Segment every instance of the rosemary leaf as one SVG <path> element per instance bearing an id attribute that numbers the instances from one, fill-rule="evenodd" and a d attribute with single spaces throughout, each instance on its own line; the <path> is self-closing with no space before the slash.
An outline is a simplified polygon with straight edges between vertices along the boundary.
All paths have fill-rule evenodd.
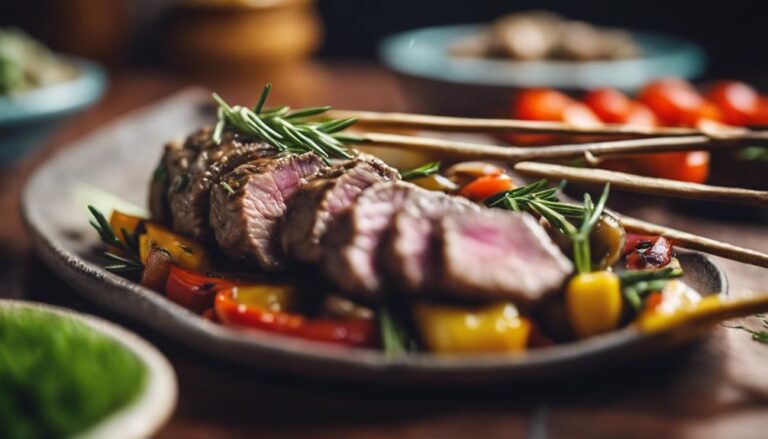
<path id="1" fill-rule="evenodd" d="M 428 176 L 438 172 L 441 167 L 441 161 L 434 161 L 421 166 L 401 173 L 402 180 L 411 180 Z"/>

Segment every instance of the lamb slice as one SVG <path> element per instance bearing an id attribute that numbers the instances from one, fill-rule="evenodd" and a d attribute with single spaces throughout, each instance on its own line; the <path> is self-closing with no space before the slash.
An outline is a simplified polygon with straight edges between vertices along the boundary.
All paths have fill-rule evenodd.
<path id="1" fill-rule="evenodd" d="M 557 247 L 533 217 L 527 214 L 490 209 L 461 213 L 450 213 L 444 216 L 440 222 L 439 241 L 441 245 L 442 266 L 441 291 L 459 297 L 471 299 L 509 299 L 520 305 L 527 305 L 540 299 L 549 292 L 559 289 L 573 270 L 573 264 Z"/>
<path id="2" fill-rule="evenodd" d="M 213 185 L 210 195 L 210 224 L 214 231 L 216 240 L 224 253 L 237 262 L 253 265 L 269 271 L 275 271 L 285 268 L 285 259 L 281 248 L 278 234 L 280 222 L 284 215 L 287 203 L 300 187 L 315 178 L 326 167 L 321 158 L 312 152 L 299 155 L 287 155 L 274 158 L 257 160 L 237 167 L 221 179 L 221 184 Z"/>
<path id="3" fill-rule="evenodd" d="M 466 212 L 479 211 L 481 207 L 462 197 L 451 196 L 438 192 L 431 192 L 427 195 L 408 199 L 404 204 L 400 212 L 395 215 L 386 247 L 386 257 L 388 272 L 402 290 L 413 293 L 424 292 L 435 288 L 438 284 L 440 270 L 435 238 L 436 223 L 449 213 L 461 214 Z"/>
<path id="4" fill-rule="evenodd" d="M 317 262 L 322 254 L 320 242 L 330 223 L 348 209 L 363 190 L 377 182 L 386 181 L 398 178 L 397 171 L 385 165 L 377 167 L 365 160 L 356 159 L 336 166 L 316 180 L 309 183 L 298 191 L 289 205 L 281 230 L 281 238 L 284 251 L 298 261 L 309 263 Z"/>
<path id="5" fill-rule="evenodd" d="M 363 191 L 359 196 L 351 209 L 331 224 L 321 242 L 323 249 L 323 257 L 320 262 L 323 271 L 341 290 L 364 300 L 377 300 L 385 284 L 383 275 L 379 262 L 379 250 L 386 232 L 390 229 L 393 217 L 410 197 L 425 196 L 429 192 L 412 184 L 403 182 L 385 182 L 377 183 Z"/>
<path id="6" fill-rule="evenodd" d="M 249 140 L 234 133 L 225 132 L 221 141 L 218 145 L 212 138 L 211 128 L 205 128 L 189 136 L 181 148 L 167 148 L 165 162 L 168 181 L 167 192 L 169 210 L 171 214 L 173 229 L 177 232 L 203 242 L 212 240 L 213 234 L 208 223 L 210 191 L 212 185 L 217 184 L 221 176 L 242 164 L 256 159 L 273 156 L 276 152 L 273 146 L 263 142 Z"/>

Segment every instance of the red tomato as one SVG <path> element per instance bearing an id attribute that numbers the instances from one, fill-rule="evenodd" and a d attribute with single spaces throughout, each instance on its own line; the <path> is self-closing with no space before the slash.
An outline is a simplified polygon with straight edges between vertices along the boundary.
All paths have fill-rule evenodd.
<path id="1" fill-rule="evenodd" d="M 696 114 L 706 101 L 690 83 L 679 79 L 667 78 L 652 82 L 643 88 L 638 97 L 641 102 L 648 106 L 665 125 L 688 125 L 696 118 Z"/>
<path id="2" fill-rule="evenodd" d="M 602 125 L 601 121 L 589 107 L 584 104 L 577 102 L 569 105 L 564 109 L 560 122 L 561 121 L 575 127 L 585 128 L 590 127 L 596 127 Z"/>
<path id="3" fill-rule="evenodd" d="M 495 194 L 513 189 L 515 185 L 511 177 L 505 174 L 499 174 L 479 177 L 467 184 L 459 190 L 459 195 L 463 196 L 474 201 L 481 201 Z"/>
<path id="4" fill-rule="evenodd" d="M 616 89 L 608 88 L 599 88 L 589 92 L 584 96 L 582 100 L 603 122 L 616 124 L 625 123 L 632 101 L 624 94 Z"/>
<path id="5" fill-rule="evenodd" d="M 235 296 L 232 288 L 220 291 L 215 297 L 215 309 L 216 315 L 221 322 L 226 325 L 259 329 L 312 340 L 352 346 L 374 346 L 377 340 L 377 334 L 374 320 L 341 320 L 329 319 L 307 320 L 302 315 L 282 312 L 275 312 L 269 311 L 239 302 Z"/>
<path id="6" fill-rule="evenodd" d="M 746 83 L 735 81 L 718 81 L 710 89 L 707 95 L 708 99 L 716 105 L 722 113 L 723 121 L 728 124 L 738 126 L 743 126 L 749 124 L 751 118 L 757 110 L 759 105 L 760 97 L 757 91 Z"/>
<path id="7" fill-rule="evenodd" d="M 562 121 L 563 114 L 567 107 L 575 103 L 573 99 L 561 92 L 551 89 L 527 89 L 518 93 L 514 103 L 514 117 L 526 120 L 551 121 Z"/>
<path id="8" fill-rule="evenodd" d="M 768 126 L 768 98 L 762 97 L 758 101 L 757 107 L 754 112 L 750 117 L 748 123 L 749 125 L 762 126 Z"/>
<path id="9" fill-rule="evenodd" d="M 645 175 L 661 178 L 691 182 L 696 183 L 705 183 L 709 174 L 710 153 L 705 151 L 694 151 L 690 152 L 678 152 L 650 154 L 637 163 Z"/>

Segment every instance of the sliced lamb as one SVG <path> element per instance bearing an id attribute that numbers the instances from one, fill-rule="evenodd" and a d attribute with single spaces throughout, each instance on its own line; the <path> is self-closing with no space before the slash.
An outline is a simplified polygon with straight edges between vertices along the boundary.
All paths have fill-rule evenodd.
<path id="1" fill-rule="evenodd" d="M 560 288 L 573 269 L 572 263 L 551 240 L 534 218 L 527 214 L 490 209 L 457 214 L 449 212 L 440 222 L 439 240 L 442 258 L 441 291 L 456 296 L 471 299 L 509 299 L 519 304 L 527 304 L 542 298 L 545 294 Z"/>
<path id="2" fill-rule="evenodd" d="M 451 196 L 438 192 L 431 192 L 424 196 L 414 197 L 406 201 L 401 210 L 394 218 L 386 247 L 387 268 L 393 280 L 405 291 L 419 293 L 434 289 L 439 283 L 440 270 L 435 235 L 436 222 L 449 213 L 461 213 L 480 210 L 480 206 L 461 197 Z"/>
<path id="3" fill-rule="evenodd" d="M 385 233 L 389 230 L 394 216 L 410 197 L 430 195 L 427 191 L 409 183 L 401 182 L 385 182 L 375 184 L 362 192 L 350 210 L 331 224 L 321 243 L 323 250 L 323 257 L 320 261 L 321 267 L 327 277 L 336 283 L 344 292 L 368 300 L 377 299 L 385 283 L 379 260 L 380 249 Z"/>
<path id="4" fill-rule="evenodd" d="M 213 142 L 211 128 L 205 128 L 189 136 L 181 147 L 172 144 L 167 146 L 163 161 L 171 223 L 175 231 L 200 241 L 211 241 L 212 232 L 208 224 L 210 190 L 219 180 L 221 176 L 242 164 L 255 159 L 273 156 L 276 150 L 266 143 L 248 141 L 233 133 L 225 133 L 220 144 Z M 157 199 L 159 188 L 155 187 L 150 191 L 156 193 L 150 204 L 159 206 L 156 210 L 160 213 L 162 204 Z"/>
<path id="5" fill-rule="evenodd" d="M 375 183 L 399 178 L 397 171 L 383 164 L 376 166 L 365 160 L 356 159 L 333 167 L 319 178 L 302 187 L 295 195 L 289 206 L 281 230 L 281 238 L 284 251 L 298 261 L 309 263 L 317 262 L 322 254 L 320 242 L 330 223 L 348 209 L 363 190 Z"/>
<path id="6" fill-rule="evenodd" d="M 238 167 L 221 179 L 221 184 L 212 185 L 210 196 L 210 224 L 215 233 L 216 240 L 223 251 L 235 261 L 252 265 L 271 271 L 283 269 L 285 262 L 278 235 L 280 222 L 284 215 L 288 201 L 300 187 L 315 178 L 326 167 L 320 158 L 311 152 L 299 155 L 288 155 L 275 158 L 257 160 Z"/>

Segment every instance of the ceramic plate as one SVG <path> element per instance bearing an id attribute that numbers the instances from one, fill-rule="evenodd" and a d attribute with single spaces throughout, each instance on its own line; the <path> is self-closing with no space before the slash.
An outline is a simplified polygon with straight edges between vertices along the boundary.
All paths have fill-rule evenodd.
<path id="1" fill-rule="evenodd" d="M 69 148 L 38 169 L 23 193 L 23 213 L 35 246 L 45 262 L 87 299 L 98 305 L 130 318 L 198 351 L 248 366 L 310 376 L 358 381 L 443 384 L 456 384 L 537 379 L 575 373 L 587 366 L 604 364 L 671 348 L 691 337 L 678 334 L 649 336 L 627 329 L 575 343 L 513 355 L 480 355 L 464 357 L 444 357 L 423 353 L 394 357 L 370 350 L 356 350 L 310 342 L 267 333 L 237 331 L 209 322 L 171 302 L 161 295 L 102 269 L 96 252 L 98 237 L 88 224 L 88 215 L 75 199 L 74 192 L 83 183 L 103 189 L 140 205 L 145 205 L 147 182 L 167 140 L 184 135 L 211 120 L 210 116 L 200 110 L 200 103 L 209 101 L 208 94 L 198 90 L 191 90 L 176 95 L 109 125 Z M 724 273 L 710 260 L 702 254 L 680 251 L 680 259 L 686 274 L 684 280 L 701 292 L 720 293 L 727 289 Z"/>
<path id="2" fill-rule="evenodd" d="M 176 404 L 177 396 L 177 383 L 175 374 L 170 364 L 158 350 L 140 337 L 114 324 L 98 318 L 61 308 L 38 303 L 0 299 L 0 309 L 33 309 L 69 318 L 80 322 L 111 339 L 135 355 L 146 368 L 148 373 L 145 388 L 134 401 L 103 419 L 86 430 L 77 434 L 77 438 L 88 439 L 113 438 L 144 438 L 152 436 L 170 417 Z"/>

